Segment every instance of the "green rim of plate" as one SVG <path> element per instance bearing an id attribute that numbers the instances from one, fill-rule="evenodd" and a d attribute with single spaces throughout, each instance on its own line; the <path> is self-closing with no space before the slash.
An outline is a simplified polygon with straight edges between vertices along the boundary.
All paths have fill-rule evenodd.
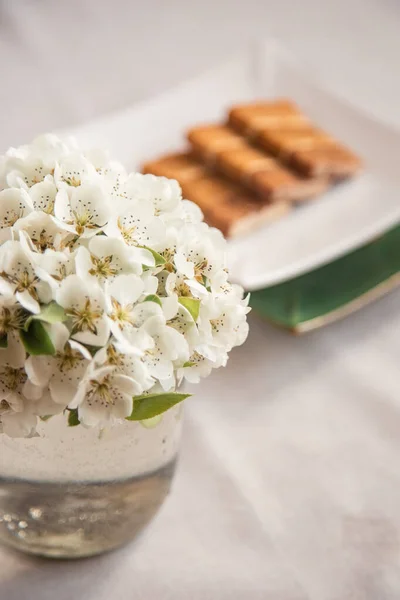
<path id="1" fill-rule="evenodd" d="M 278 325 L 299 333 L 319 327 L 348 315 L 390 291 L 400 284 L 400 226 L 397 226 L 366 245 L 324 266 L 295 278 L 270 287 L 252 292 L 250 299 L 250 306 L 264 318 Z"/>

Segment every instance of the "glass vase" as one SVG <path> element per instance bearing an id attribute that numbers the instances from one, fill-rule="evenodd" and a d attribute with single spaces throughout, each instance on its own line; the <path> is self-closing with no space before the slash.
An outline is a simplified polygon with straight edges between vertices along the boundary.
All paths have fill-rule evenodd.
<path id="1" fill-rule="evenodd" d="M 125 422 L 104 430 L 86 429 L 82 426 L 68 427 L 64 415 L 59 415 L 39 424 L 38 437 L 27 439 L 13 439 L 0 434 L 0 542 L 29 553 L 56 558 L 75 558 L 95 555 L 115 548 L 133 540 L 153 517 L 168 493 L 175 468 L 182 423 L 180 405 L 166 412 L 156 427 L 148 428 L 137 422 Z"/>

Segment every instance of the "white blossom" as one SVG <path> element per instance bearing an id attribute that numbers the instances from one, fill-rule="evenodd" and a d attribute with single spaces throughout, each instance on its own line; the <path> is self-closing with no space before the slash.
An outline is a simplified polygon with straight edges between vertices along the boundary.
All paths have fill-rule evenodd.
<path id="1" fill-rule="evenodd" d="M 121 238 L 129 246 L 135 246 L 156 247 L 160 240 L 164 239 L 165 233 L 165 226 L 161 219 L 155 217 L 153 207 L 150 202 L 135 202 L 123 201 L 118 206 L 118 211 L 105 227 L 104 230 L 107 235 Z"/>
<path id="2" fill-rule="evenodd" d="M 213 369 L 222 367 L 226 365 L 228 358 L 227 352 L 222 352 L 217 355 L 214 355 L 212 360 L 208 358 L 196 351 L 191 354 L 188 360 L 186 366 L 178 370 L 178 378 L 182 378 L 191 383 L 199 383 L 201 379 L 210 375 Z"/>
<path id="3" fill-rule="evenodd" d="M 147 391 L 153 387 L 155 381 L 149 373 L 142 358 L 138 357 L 135 352 L 131 352 L 128 346 L 121 344 L 116 340 L 112 340 L 107 347 L 105 347 L 98 351 L 94 357 L 94 361 L 97 366 L 110 366 L 115 367 L 117 373 L 131 377 L 135 382 L 142 393 Z"/>
<path id="4" fill-rule="evenodd" d="M 36 419 L 31 408 L 29 401 L 37 396 L 36 392 L 41 392 L 29 380 L 24 369 L 25 351 L 18 337 L 14 334 L 8 335 L 8 348 L 0 350 L 0 420 L 2 431 L 7 434 L 13 437 L 25 437 L 31 434 L 36 424 Z"/>
<path id="5" fill-rule="evenodd" d="M 27 193 L 21 189 L 6 189 L 0 192 L 0 243 L 13 238 L 13 226 L 23 217 L 24 217 L 30 213 L 32 209 L 32 203 Z"/>
<path id="6" fill-rule="evenodd" d="M 25 363 L 25 370 L 31 382 L 43 390 L 48 388 L 52 400 L 56 405 L 60 405 L 64 408 L 71 402 L 77 391 L 79 383 L 84 375 L 92 357 L 86 348 L 74 340 L 69 338 L 70 333 L 64 325 L 60 324 L 55 324 L 52 329 L 52 339 L 56 352 L 55 356 L 29 356 Z"/>
<path id="7" fill-rule="evenodd" d="M 69 234 L 64 231 L 49 214 L 39 211 L 35 211 L 22 218 L 17 221 L 14 227 L 14 232 L 25 232 L 31 243 L 32 249 L 41 255 L 47 250 L 62 250 L 64 247 L 64 240 Z"/>
<path id="8" fill-rule="evenodd" d="M 133 406 L 133 396 L 140 394 L 140 386 L 131 378 L 125 375 L 119 374 L 116 367 L 110 366 L 96 369 L 90 368 L 87 373 L 79 385 L 79 387 L 74 399 L 68 407 L 72 409 L 77 408 L 81 424 L 91 427 L 98 425 L 102 426 L 114 421 L 125 418 L 131 414 Z"/>
<path id="9" fill-rule="evenodd" d="M 52 176 L 48 174 L 42 181 L 31 186 L 28 191 L 29 197 L 35 210 L 41 211 L 49 215 L 53 214 L 56 195 L 57 195 L 57 187 Z"/>
<path id="10" fill-rule="evenodd" d="M 203 284 L 214 276 L 224 266 L 225 260 L 225 242 L 218 230 L 211 230 L 205 231 L 200 227 L 192 226 L 188 226 L 185 232 L 185 236 L 180 245 L 180 249 L 175 253 L 174 260 L 174 264 L 178 272 L 185 276 L 190 281 L 196 281 Z"/>
<path id="11" fill-rule="evenodd" d="M 77 251 L 75 260 L 76 262 L 76 271 L 79 276 L 83 278 L 87 277 L 93 278 L 102 284 L 113 279 L 120 274 L 127 274 L 132 273 L 141 275 L 143 262 L 154 266 L 154 259 L 151 254 L 146 250 L 138 248 L 129 248 L 122 239 L 103 236 L 96 236 L 91 238 L 87 247 L 81 246 Z"/>
<path id="12" fill-rule="evenodd" d="M 231 296 L 227 295 L 214 296 L 210 295 L 202 301 L 200 308 L 199 321 L 202 331 L 202 336 L 205 342 L 212 348 L 222 348 L 229 352 L 234 346 L 241 345 L 245 340 L 248 334 L 248 324 L 246 319 L 246 315 L 248 311 L 247 301 L 240 301 L 235 298 L 233 292 Z"/>
<path id="13" fill-rule="evenodd" d="M 84 156 L 78 152 L 64 157 L 56 166 L 54 170 L 54 181 L 59 190 L 61 188 L 79 187 L 86 183 L 90 184 L 97 179 L 96 174 L 96 170 L 93 164 Z"/>
<path id="14" fill-rule="evenodd" d="M 2 294 L 4 295 L 0 295 L 0 338 L 2 338 L 10 333 L 15 333 L 22 328 L 26 319 L 24 311 L 14 295 Z"/>
<path id="15" fill-rule="evenodd" d="M 10 149 L 0 160 L 0 433 L 14 437 L 35 435 L 38 419 L 62 413 L 74 412 L 84 427 L 102 427 L 128 417 L 132 413 L 135 396 L 175 392 L 183 379 L 196 383 L 214 369 L 226 365 L 230 350 L 244 341 L 247 335 L 248 298 L 243 299 L 243 289 L 230 283 L 226 263 L 226 243 L 220 232 L 207 226 L 198 207 L 183 197 L 177 181 L 151 175 L 131 174 L 100 149 L 83 151 L 73 139 L 61 140 L 54 134 L 37 137 L 30 145 Z"/>
<path id="16" fill-rule="evenodd" d="M 40 313 L 40 303 L 46 303 L 51 301 L 51 294 L 50 289 L 47 283 L 40 280 L 35 271 L 35 268 L 30 259 L 24 251 L 20 243 L 16 241 L 6 241 L 0 248 L 0 271 L 1 275 L 0 284 L 0 293 L 6 294 L 15 294 L 16 299 L 24 309 L 33 313 Z"/>
<path id="17" fill-rule="evenodd" d="M 118 341 L 131 348 L 131 350 L 139 354 L 153 345 L 153 340 L 143 327 L 144 323 L 150 318 L 156 315 L 162 315 L 162 309 L 157 303 L 150 301 L 139 303 L 136 301 L 143 295 L 144 289 L 144 283 L 140 277 L 133 275 L 119 275 L 107 288 L 107 318 L 111 332 Z"/>
<path id="18" fill-rule="evenodd" d="M 189 359 L 189 347 L 184 335 L 166 324 L 165 317 L 155 316 L 148 319 L 143 326 L 145 330 L 152 338 L 154 342 L 152 346 L 146 350 L 143 359 L 151 376 L 159 381 L 162 387 L 167 391 L 174 387 L 174 363 L 181 366 Z"/>
<path id="19" fill-rule="evenodd" d="M 7 151 L 6 155 L 0 158 L 0 172 L 2 173 L 3 187 L 21 187 L 28 189 L 44 180 L 47 176 L 53 174 L 57 162 L 72 152 L 77 147 L 76 142 L 72 139 L 67 139 L 61 140 L 56 136 L 51 134 L 47 134 L 36 137 L 30 145 L 24 145 L 17 148 L 11 148 Z"/>
<path id="20" fill-rule="evenodd" d="M 132 196 L 143 202 L 144 201 L 151 203 L 154 215 L 167 215 L 174 211 L 179 205 L 182 199 L 182 194 L 181 189 L 177 181 L 168 179 L 164 177 L 159 177 L 149 174 L 144 175 L 136 173 L 130 176 L 127 186 Z"/>
<path id="21" fill-rule="evenodd" d="M 105 311 L 106 302 L 104 293 L 100 287 L 95 283 L 81 279 L 78 275 L 74 274 L 65 278 L 56 292 L 56 301 L 65 311 L 71 321 L 71 337 L 76 340 L 84 344 L 98 346 L 102 346 L 108 341 L 110 330 Z"/>
<path id="22" fill-rule="evenodd" d="M 107 224 L 111 214 L 111 208 L 104 190 L 98 185 L 83 184 L 76 187 L 72 187 L 72 190 L 62 188 L 58 191 L 55 202 L 54 213 L 57 220 L 66 230 L 82 237 L 90 237 L 97 234 Z"/>
<path id="23" fill-rule="evenodd" d="M 26 159 L 18 155 L 10 156 L 6 166 L 7 175 L 6 176 L 6 182 L 10 188 L 20 188 L 27 190 L 33 186 L 43 181 L 47 175 L 51 175 L 52 169 L 44 164 L 42 160 L 34 156 L 26 158 Z"/>

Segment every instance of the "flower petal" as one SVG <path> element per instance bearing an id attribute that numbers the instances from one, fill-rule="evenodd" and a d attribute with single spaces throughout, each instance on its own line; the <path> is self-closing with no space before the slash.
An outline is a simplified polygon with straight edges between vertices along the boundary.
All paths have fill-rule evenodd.
<path id="1" fill-rule="evenodd" d="M 37 417 L 28 411 L 23 411 L 19 413 L 12 412 L 2 415 L 1 420 L 3 432 L 10 437 L 17 438 L 29 437 L 35 430 L 37 422 Z"/>
<path id="2" fill-rule="evenodd" d="M 34 299 L 27 289 L 22 292 L 17 292 L 16 297 L 20 304 L 28 311 L 34 314 L 40 314 L 40 306 L 37 300 Z"/>
<path id="3" fill-rule="evenodd" d="M 11 367 L 15 369 L 21 368 L 24 366 L 26 354 L 25 349 L 21 341 L 17 332 L 11 332 L 8 336 L 8 344 L 7 348 L 0 349 L 0 365 L 3 365 Z"/>
<path id="4" fill-rule="evenodd" d="M 54 380 L 52 380 L 49 385 L 49 389 L 52 400 L 57 404 L 65 407 L 69 406 L 75 397 L 77 392 L 77 387 L 67 383 Z"/>
<path id="5" fill-rule="evenodd" d="M 110 333 L 110 328 L 109 323 L 106 317 L 102 317 L 94 322 L 94 324 L 97 332 L 93 333 L 89 330 L 73 333 L 71 336 L 73 339 L 86 345 L 101 346 L 105 345 L 109 339 Z"/>
<path id="6" fill-rule="evenodd" d="M 183 253 L 177 252 L 174 257 L 174 262 L 177 269 L 181 274 L 190 279 L 194 277 L 194 267 L 193 263 L 189 262 L 186 257 Z"/>
<path id="7" fill-rule="evenodd" d="M 176 294 L 161 299 L 162 307 L 164 315 L 166 320 L 170 320 L 174 318 L 177 314 L 180 306 L 178 300 L 178 298 Z"/>
<path id="8" fill-rule="evenodd" d="M 113 384 L 122 394 L 126 394 L 130 397 L 140 394 L 142 391 L 141 387 L 135 380 L 130 377 L 123 375 L 117 374 L 113 376 Z"/>
<path id="9" fill-rule="evenodd" d="M 55 368 L 55 358 L 51 356 L 29 356 L 25 363 L 25 370 L 31 383 L 36 386 L 43 387 L 47 385 L 53 373 L 53 369 Z"/>
<path id="10" fill-rule="evenodd" d="M 25 383 L 23 387 L 22 392 L 25 397 L 26 398 L 30 400 L 38 400 L 42 397 L 43 393 L 43 388 L 39 386 L 35 385 L 28 379 Z"/>
<path id="11" fill-rule="evenodd" d="M 113 280 L 108 287 L 108 291 L 109 295 L 116 299 L 122 306 L 135 303 L 142 293 L 144 289 L 143 281 L 136 275 L 130 274 L 128 275 L 120 275 Z"/>
<path id="12" fill-rule="evenodd" d="M 29 194 L 35 210 L 42 211 L 48 214 L 52 214 L 54 209 L 55 199 L 57 193 L 57 189 L 55 185 L 52 177 L 46 176 L 43 181 L 32 186 L 29 190 Z"/>

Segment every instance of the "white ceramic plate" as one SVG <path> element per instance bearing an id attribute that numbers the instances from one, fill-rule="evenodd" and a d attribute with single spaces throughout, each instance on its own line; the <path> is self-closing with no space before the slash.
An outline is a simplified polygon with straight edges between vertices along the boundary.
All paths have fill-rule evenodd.
<path id="1" fill-rule="evenodd" d="M 366 169 L 364 174 L 335 188 L 315 201 L 293 211 L 290 215 L 247 236 L 230 242 L 229 247 L 229 259 L 233 279 L 249 290 L 264 288 L 294 277 L 324 264 L 366 243 L 400 221 L 400 133 L 359 110 L 316 82 L 274 41 L 261 44 L 254 52 L 239 56 L 153 99 L 68 132 L 76 135 L 83 144 L 108 148 L 114 156 L 132 168 L 139 167 L 145 161 L 167 152 L 184 148 L 184 131 L 197 123 L 215 122 L 223 119 L 227 108 L 235 103 L 260 98 L 290 97 L 298 103 L 304 111 L 322 127 L 347 144 L 364 158 Z"/>

